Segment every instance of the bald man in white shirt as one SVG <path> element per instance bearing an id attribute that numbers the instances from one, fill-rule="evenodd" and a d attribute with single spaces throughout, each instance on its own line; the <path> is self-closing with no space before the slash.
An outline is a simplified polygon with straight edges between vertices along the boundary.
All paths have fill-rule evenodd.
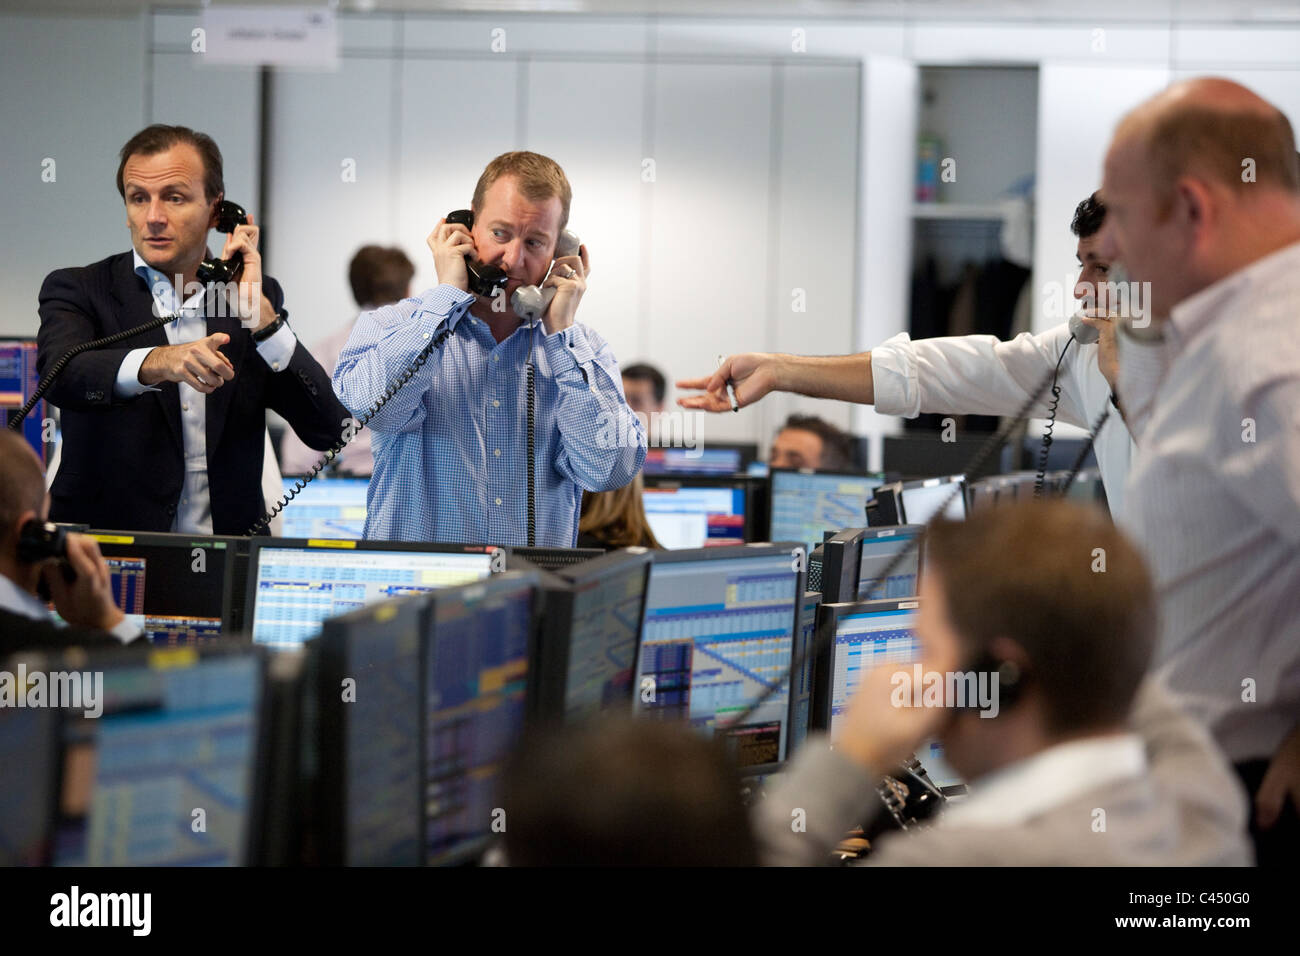
<path id="1" fill-rule="evenodd" d="M 1162 632 L 1155 659 L 1156 671 L 1209 726 L 1253 794 L 1258 861 L 1293 865 L 1300 846 L 1300 511 L 1300 175 L 1291 125 L 1279 110 L 1236 82 L 1201 78 L 1173 85 L 1129 114 L 1119 125 L 1106 159 L 1102 194 L 1109 209 L 1101 253 L 1122 258 L 1131 278 L 1149 293 L 1142 316 L 1120 322 L 1120 394 L 1138 447 L 1128 489 L 1134 534 L 1147 552 L 1161 605 Z"/>
<path id="2" fill-rule="evenodd" d="M 1108 407 L 1112 413 L 1097 434 L 1094 446 L 1111 513 L 1118 521 L 1124 513 L 1124 490 L 1132 449 L 1130 436 L 1112 401 L 1117 376 L 1113 323 L 1106 317 L 1110 262 L 1097 251 L 1106 210 L 1095 193 L 1079 204 L 1070 228 L 1078 238 L 1079 275 L 1073 291 L 1086 322 L 1101 335 L 1096 344 L 1074 342 L 1067 322 L 1038 334 L 1024 333 L 1005 343 L 990 335 L 953 336 L 912 341 L 907 333 L 900 333 L 868 352 L 850 356 L 818 357 L 753 353 L 730 356 L 712 376 L 677 383 L 679 388 L 704 391 L 678 400 L 683 407 L 718 412 L 732 410 L 725 380 L 732 379 L 739 406 L 750 405 L 772 390 L 874 405 L 878 413 L 913 418 L 922 413 L 1010 416 L 1018 414 L 1058 363 L 1060 399 L 1055 420 L 1090 430 Z M 1028 416 L 1047 419 L 1052 395 L 1045 389 Z"/>

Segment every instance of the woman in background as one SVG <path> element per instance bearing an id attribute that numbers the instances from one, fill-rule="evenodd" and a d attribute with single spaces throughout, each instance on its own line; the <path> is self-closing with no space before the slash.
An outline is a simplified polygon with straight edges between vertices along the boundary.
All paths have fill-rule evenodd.
<path id="1" fill-rule="evenodd" d="M 635 546 L 658 549 L 663 547 L 656 539 L 647 519 L 643 503 L 643 481 L 639 472 L 632 482 L 616 490 L 596 493 L 586 492 L 583 497 L 577 544 L 578 548 L 600 548 L 606 550 Z"/>

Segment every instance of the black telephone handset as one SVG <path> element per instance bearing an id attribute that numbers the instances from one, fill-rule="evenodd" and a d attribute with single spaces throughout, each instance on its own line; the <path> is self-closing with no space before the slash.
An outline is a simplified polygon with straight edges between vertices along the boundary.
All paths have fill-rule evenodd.
<path id="1" fill-rule="evenodd" d="M 509 277 L 501 268 L 485 264 L 472 255 L 465 255 L 468 278 L 468 291 L 476 295 L 492 298 L 505 289 Z M 472 230 L 474 222 L 473 211 L 466 209 L 459 209 L 447 214 L 445 223 L 462 225 Z"/>
<path id="2" fill-rule="evenodd" d="M 35 564 L 52 559 L 59 560 L 59 569 L 65 581 L 70 584 L 76 580 L 76 573 L 67 559 L 67 529 L 57 524 L 33 518 L 25 523 L 20 530 L 17 551 L 18 561 L 25 564 Z M 45 577 L 41 575 L 37 584 L 38 595 L 47 605 L 52 599 Z"/>
<path id="3" fill-rule="evenodd" d="M 236 281 L 242 271 L 243 263 L 242 253 L 237 252 L 228 259 L 205 259 L 198 265 L 197 278 L 203 283 Z M 217 220 L 215 227 L 219 232 L 229 234 L 239 225 L 247 225 L 247 215 L 245 210 L 237 204 L 223 199 L 218 203 L 216 212 Z"/>

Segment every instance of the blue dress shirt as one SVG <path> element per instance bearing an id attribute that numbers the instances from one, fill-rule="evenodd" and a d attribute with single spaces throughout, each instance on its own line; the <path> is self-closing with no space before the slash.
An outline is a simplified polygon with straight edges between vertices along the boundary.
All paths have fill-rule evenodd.
<path id="1" fill-rule="evenodd" d="M 626 404 L 617 362 L 605 341 L 582 323 L 548 336 L 541 325 L 521 327 L 499 344 L 485 323 L 467 313 L 475 297 L 451 286 L 441 285 L 419 296 L 361 315 L 334 371 L 333 384 L 340 399 L 359 419 L 443 329 L 453 332 L 371 421 L 375 467 L 368 491 L 365 538 L 517 545 L 527 544 L 527 364 L 531 350 L 535 364 L 536 545 L 571 548 L 576 542 L 582 491 L 608 491 L 627 485 L 641 469 L 646 451 L 645 430 Z"/>

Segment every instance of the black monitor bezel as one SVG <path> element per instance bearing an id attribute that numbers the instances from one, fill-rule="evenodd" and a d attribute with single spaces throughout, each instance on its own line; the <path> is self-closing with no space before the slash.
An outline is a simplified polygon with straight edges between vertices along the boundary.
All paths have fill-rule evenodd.
<path id="1" fill-rule="evenodd" d="M 206 547 L 210 544 L 225 543 L 222 549 L 213 547 L 209 550 L 225 550 L 222 590 L 222 638 L 235 640 L 244 643 L 252 643 L 243 632 L 242 627 L 236 628 L 234 581 L 236 564 L 239 548 L 249 539 L 227 535 L 204 535 L 169 532 L 146 532 L 92 529 L 84 533 L 96 540 L 102 551 L 105 544 L 130 546 L 138 543 L 144 546 L 163 547 L 174 547 L 180 550 L 191 550 L 195 547 Z M 106 543 L 103 538 L 131 538 L 130 542 L 111 541 Z M 158 644 L 152 646 L 165 647 L 170 645 Z M 186 554 L 186 564 L 191 557 Z M 179 646 L 195 646 L 188 644 Z"/>

